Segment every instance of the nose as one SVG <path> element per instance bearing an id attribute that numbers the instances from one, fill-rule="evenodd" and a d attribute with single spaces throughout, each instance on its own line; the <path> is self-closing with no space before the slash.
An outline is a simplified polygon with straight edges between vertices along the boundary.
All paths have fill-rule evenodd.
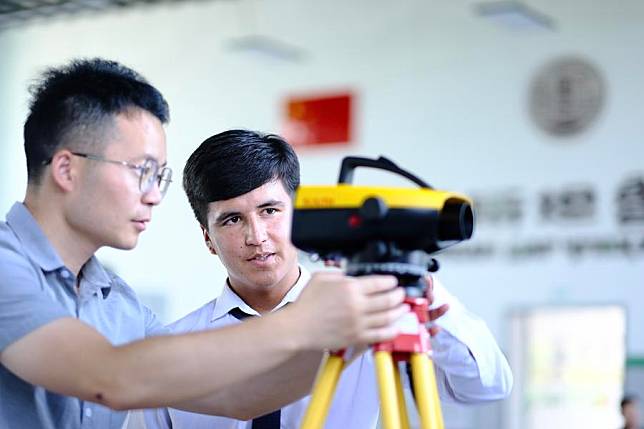
<path id="1" fill-rule="evenodd" d="M 247 245 L 260 245 L 267 240 L 267 236 L 268 238 L 266 227 L 262 221 L 251 217 L 248 220 L 246 224 L 246 234 L 245 240 Z"/>
<path id="2" fill-rule="evenodd" d="M 155 180 L 152 186 L 147 192 L 142 194 L 142 202 L 145 204 L 156 206 L 162 201 L 163 197 L 160 190 L 159 183 Z"/>

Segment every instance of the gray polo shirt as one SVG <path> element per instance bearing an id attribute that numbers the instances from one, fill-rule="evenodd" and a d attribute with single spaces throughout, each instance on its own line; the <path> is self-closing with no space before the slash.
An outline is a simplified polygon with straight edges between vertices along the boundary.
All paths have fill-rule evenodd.
<path id="1" fill-rule="evenodd" d="M 68 270 L 27 208 L 22 203 L 15 203 L 7 215 L 6 222 L 0 222 L 0 351 L 29 333 L 59 318 L 75 317 L 94 327 L 115 346 L 150 336 L 168 333 L 150 310 L 140 303 L 132 289 L 121 279 L 105 270 L 96 258 L 92 257 L 82 268 L 80 274 L 80 294 L 75 293 L 76 277 Z M 26 383 L 0 364 L 0 428 L 58 429 L 91 428 L 117 429 L 122 426 L 127 413 L 114 411 L 101 405 L 53 393 L 41 387 Z M 42 363 L 46 366 L 47 357 L 42 355 Z"/>

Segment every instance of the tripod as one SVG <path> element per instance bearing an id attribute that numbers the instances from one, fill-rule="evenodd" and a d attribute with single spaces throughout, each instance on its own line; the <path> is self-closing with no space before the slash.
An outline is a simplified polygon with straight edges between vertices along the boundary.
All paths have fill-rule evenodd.
<path id="1" fill-rule="evenodd" d="M 430 335 L 424 325 L 428 320 L 428 300 L 423 297 L 413 297 L 408 295 L 404 301 L 410 306 L 410 310 L 403 318 L 403 326 L 399 335 L 391 341 L 377 344 L 371 346 L 374 355 L 381 407 L 382 420 L 384 429 L 409 429 L 409 419 L 405 405 L 401 378 L 397 366 L 397 362 L 405 362 L 411 366 L 411 380 L 422 429 L 443 429 L 443 422 L 433 364 L 429 357 L 431 353 Z M 326 418 L 338 380 L 345 365 L 344 351 L 328 354 L 314 385 L 312 397 L 302 422 L 301 429 L 321 429 Z"/>

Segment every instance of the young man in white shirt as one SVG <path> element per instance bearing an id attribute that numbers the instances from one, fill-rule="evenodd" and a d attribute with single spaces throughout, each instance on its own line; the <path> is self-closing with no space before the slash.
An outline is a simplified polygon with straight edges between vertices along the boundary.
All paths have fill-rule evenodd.
<path id="1" fill-rule="evenodd" d="M 229 273 L 221 296 L 169 326 L 174 333 L 195 332 L 236 324 L 248 317 L 265 315 L 280 309 L 297 298 L 305 286 L 309 273 L 298 264 L 296 250 L 290 241 L 293 194 L 299 183 L 299 163 L 293 150 L 281 137 L 243 130 L 232 130 L 209 137 L 190 157 L 184 169 L 184 187 L 210 252 L 218 256 Z M 436 281 L 428 297 L 433 303 L 429 318 L 443 328 L 434 332 L 433 345 L 439 392 L 442 398 L 467 403 L 495 400 L 506 397 L 511 389 L 512 377 L 508 364 L 484 323 L 469 312 Z M 366 353 L 350 364 L 342 374 L 326 423 L 326 428 L 376 428 L 379 412 L 375 371 L 371 353 Z M 201 415 L 169 408 L 145 411 L 145 420 L 148 428 L 216 428 L 221 429 L 298 428 L 308 402 L 308 397 L 258 419 L 243 421 L 224 417 Z M 267 385 L 263 387 L 269 391 L 275 386 Z M 237 392 L 231 391 L 226 394 L 236 396 Z M 245 400 L 245 396 L 238 396 L 239 401 Z"/>

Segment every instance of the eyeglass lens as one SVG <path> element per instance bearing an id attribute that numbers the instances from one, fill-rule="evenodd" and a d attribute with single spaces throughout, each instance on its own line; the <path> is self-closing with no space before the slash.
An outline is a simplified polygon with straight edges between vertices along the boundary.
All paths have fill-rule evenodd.
<path id="1" fill-rule="evenodd" d="M 168 167 L 163 167 L 159 173 L 159 164 L 154 160 L 147 159 L 141 167 L 140 186 L 141 192 L 146 193 L 150 191 L 154 185 L 155 180 L 163 197 L 164 196 L 171 182 L 172 170 Z"/>

